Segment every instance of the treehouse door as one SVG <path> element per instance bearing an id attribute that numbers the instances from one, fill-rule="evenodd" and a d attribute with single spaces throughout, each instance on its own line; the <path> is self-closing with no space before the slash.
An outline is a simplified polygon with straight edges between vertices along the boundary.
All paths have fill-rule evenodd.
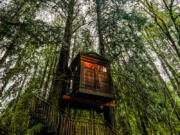
<path id="1" fill-rule="evenodd" d="M 109 90 L 109 76 L 107 67 L 105 66 L 100 65 L 88 62 L 82 62 L 83 66 L 82 65 L 83 71 L 82 75 L 83 75 L 82 83 L 85 88 L 93 89 L 95 90 L 99 90 L 104 92 L 108 92 Z"/>

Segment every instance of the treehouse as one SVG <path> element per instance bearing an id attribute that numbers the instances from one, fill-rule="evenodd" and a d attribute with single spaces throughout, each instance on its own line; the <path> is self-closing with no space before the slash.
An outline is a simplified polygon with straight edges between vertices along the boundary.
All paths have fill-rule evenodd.
<path id="1" fill-rule="evenodd" d="M 78 135 L 102 135 L 100 134 L 107 135 L 118 135 L 118 133 L 111 127 L 110 107 L 115 106 L 111 102 L 114 98 L 112 92 L 112 86 L 110 72 L 110 62 L 103 57 L 95 53 L 79 53 L 70 65 L 70 69 L 68 73 L 68 84 L 67 88 L 62 90 L 62 96 L 61 100 L 60 111 L 57 111 L 57 108 L 53 106 L 44 100 L 40 97 L 35 95 L 33 99 L 32 104 L 30 109 L 31 119 L 37 122 L 41 122 L 45 125 L 44 132 L 49 134 Z M 90 120 L 84 120 L 74 119 L 74 116 L 71 116 L 70 110 L 72 108 L 84 109 L 87 110 L 93 110 L 93 113 L 90 112 Z M 101 117 L 97 122 L 94 118 L 94 110 L 99 114 L 103 113 L 104 119 Z M 63 110 L 68 109 L 65 111 Z"/>
<path id="2" fill-rule="evenodd" d="M 70 99 L 88 104 L 90 104 L 94 103 L 99 105 L 106 104 L 113 100 L 112 87 L 110 72 L 110 62 L 102 56 L 95 53 L 79 53 L 73 61 L 70 66 L 70 70 L 71 74 L 69 80 L 69 85 L 65 95 L 63 95 L 64 100 L 65 99 Z"/>

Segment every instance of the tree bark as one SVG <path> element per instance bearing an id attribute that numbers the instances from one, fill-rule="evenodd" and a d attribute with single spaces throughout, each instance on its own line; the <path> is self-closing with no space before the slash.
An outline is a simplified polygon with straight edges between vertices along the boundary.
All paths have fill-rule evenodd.
<path id="1" fill-rule="evenodd" d="M 99 47 L 100 55 L 102 55 L 103 56 L 105 52 L 104 47 L 103 36 L 102 27 L 102 23 L 101 14 L 102 16 L 101 11 L 101 2 L 103 1 L 99 0 L 96 0 L 96 7 L 97 21 L 97 26 L 99 41 Z"/>
<path id="2" fill-rule="evenodd" d="M 18 35 L 16 35 L 12 40 L 12 41 L 9 46 L 8 46 L 6 51 L 2 58 L 0 60 L 0 67 L 4 64 L 7 58 L 11 53 L 14 47 L 14 45 L 18 37 Z"/>
<path id="3" fill-rule="evenodd" d="M 175 108 L 174 107 L 176 103 L 175 102 L 171 94 L 167 85 L 160 75 L 160 74 L 157 69 L 155 65 L 151 59 L 149 55 L 148 57 L 148 53 L 146 53 L 147 58 L 150 60 L 151 64 L 152 65 L 154 70 L 158 76 L 158 77 L 164 88 L 164 92 L 166 96 L 167 96 L 169 101 L 172 108 L 174 108 L 174 112 L 178 120 L 180 121 L 180 118 L 179 109 Z M 154 46 L 152 47 L 154 52 L 157 54 L 158 54 L 156 50 L 155 50 Z M 161 57 L 159 55 L 157 56 L 160 57 L 161 60 Z M 151 42 L 150 45 L 152 45 Z"/>
<path id="4" fill-rule="evenodd" d="M 56 60 L 56 56 L 55 55 L 52 59 L 50 64 L 51 64 L 47 77 L 44 88 L 43 95 L 41 95 L 45 98 L 48 90 L 48 86 L 50 81 L 51 76 L 53 73 L 53 68 L 55 64 L 57 59 Z"/>
<path id="5" fill-rule="evenodd" d="M 68 6 L 68 14 L 66 22 L 65 30 L 64 35 L 64 42 L 62 46 L 60 51 L 60 55 L 56 71 L 56 74 L 53 81 L 53 88 L 51 92 L 50 91 L 49 102 L 54 105 L 60 110 L 60 104 L 61 96 L 64 92 L 66 88 L 67 73 L 68 67 L 69 54 L 71 42 L 72 34 L 72 30 L 73 18 L 74 10 L 75 0 L 70 0 Z"/>
<path id="6" fill-rule="evenodd" d="M 49 59 L 51 58 L 47 58 L 47 60 L 43 71 L 43 75 L 41 77 L 39 89 L 42 89 L 43 87 L 44 81 L 45 83 L 45 78 L 47 73 L 47 69 L 49 65 Z"/>

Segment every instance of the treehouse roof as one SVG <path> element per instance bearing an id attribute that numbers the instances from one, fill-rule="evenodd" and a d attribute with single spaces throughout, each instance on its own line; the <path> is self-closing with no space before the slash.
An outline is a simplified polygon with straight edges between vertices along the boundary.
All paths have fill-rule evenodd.
<path id="1" fill-rule="evenodd" d="M 110 61 L 103 56 L 98 54 L 94 52 L 80 52 L 76 57 L 75 59 L 77 59 L 81 57 L 82 56 L 90 57 L 96 59 L 103 61 L 107 63 L 110 63 Z"/>

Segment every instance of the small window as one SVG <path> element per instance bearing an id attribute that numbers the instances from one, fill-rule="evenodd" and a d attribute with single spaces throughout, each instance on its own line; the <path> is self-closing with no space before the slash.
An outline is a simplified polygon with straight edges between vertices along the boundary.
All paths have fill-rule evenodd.
<path id="1" fill-rule="evenodd" d="M 74 80 L 70 79 L 70 90 L 74 89 L 73 88 L 73 81 Z"/>
<path id="2" fill-rule="evenodd" d="M 103 66 L 98 65 L 98 70 L 101 71 L 102 67 Z"/>
<path id="3" fill-rule="evenodd" d="M 84 66 L 91 69 L 94 69 L 94 65 L 91 63 L 86 62 L 85 61 Z"/>
<path id="4" fill-rule="evenodd" d="M 107 68 L 103 66 L 98 65 L 98 70 L 103 72 L 107 72 Z"/>

